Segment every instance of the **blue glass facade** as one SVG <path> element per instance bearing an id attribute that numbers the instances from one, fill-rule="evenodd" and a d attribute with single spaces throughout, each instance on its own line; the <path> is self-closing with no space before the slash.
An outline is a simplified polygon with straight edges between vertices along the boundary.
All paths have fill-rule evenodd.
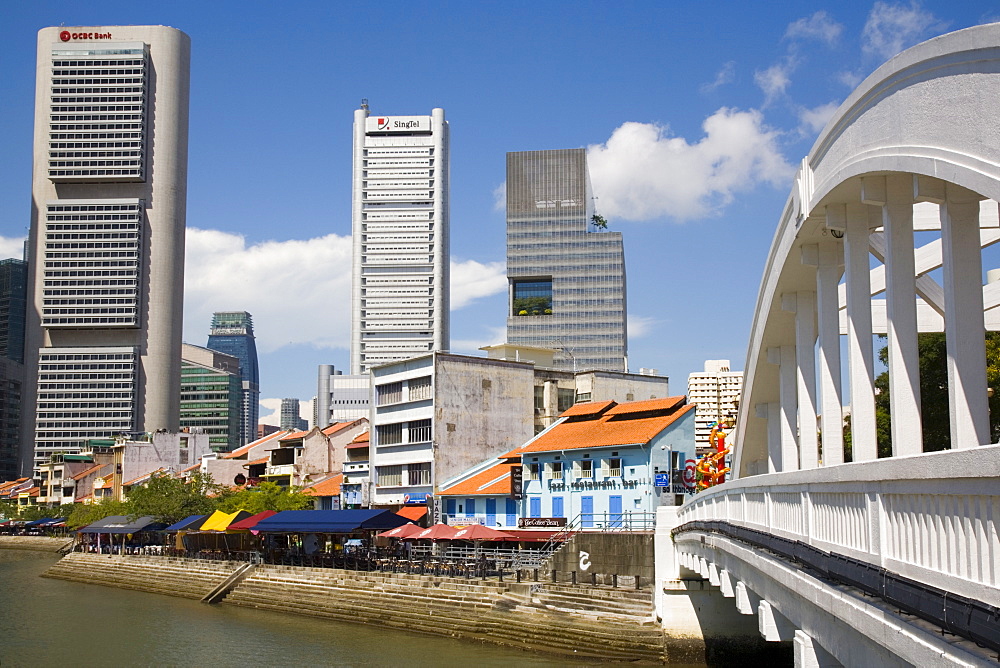
<path id="1" fill-rule="evenodd" d="M 259 404 L 260 388 L 258 360 L 251 313 L 245 312 L 217 312 L 213 316 L 207 348 L 239 358 L 243 400 L 240 428 L 240 445 L 255 441 L 259 414 Z"/>

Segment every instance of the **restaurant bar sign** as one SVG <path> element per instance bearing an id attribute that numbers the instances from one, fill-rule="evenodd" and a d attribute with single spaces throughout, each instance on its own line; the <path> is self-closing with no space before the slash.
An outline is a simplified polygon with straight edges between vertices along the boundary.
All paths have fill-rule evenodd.
<path id="1" fill-rule="evenodd" d="M 523 470 L 522 466 L 518 464 L 511 467 L 510 474 L 510 498 L 517 500 L 521 499 L 523 496 Z"/>
<path id="2" fill-rule="evenodd" d="M 531 517 L 527 518 L 518 518 L 518 528 L 561 528 L 566 526 L 568 520 L 564 517 L 552 518 Z"/>

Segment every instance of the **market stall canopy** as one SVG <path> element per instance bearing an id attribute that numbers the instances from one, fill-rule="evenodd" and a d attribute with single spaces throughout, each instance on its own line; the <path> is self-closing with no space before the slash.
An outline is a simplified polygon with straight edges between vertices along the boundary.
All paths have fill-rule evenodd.
<path id="1" fill-rule="evenodd" d="M 450 540 L 454 537 L 456 530 L 452 527 L 443 523 L 439 523 L 412 535 L 407 538 L 412 539 Z"/>
<path id="2" fill-rule="evenodd" d="M 475 524 L 460 528 L 454 534 L 453 539 L 460 540 L 472 540 L 476 541 L 483 540 L 517 540 L 513 535 L 478 524 Z"/>
<path id="3" fill-rule="evenodd" d="M 379 537 L 397 538 L 401 539 L 410 537 L 424 530 L 421 526 L 409 523 L 378 534 Z"/>
<path id="4" fill-rule="evenodd" d="M 405 506 L 395 513 L 410 520 L 418 520 L 422 517 L 427 514 L 427 506 L 423 505 L 416 505 L 412 506 Z"/>
<path id="5" fill-rule="evenodd" d="M 204 520 L 206 519 L 207 515 L 191 515 L 176 523 L 165 528 L 164 532 L 172 532 L 184 530 L 192 530 Z"/>
<path id="6" fill-rule="evenodd" d="M 306 510 L 282 511 L 271 517 L 262 520 L 254 527 L 256 531 L 275 533 L 349 533 L 364 529 L 382 530 L 394 528 L 407 523 L 406 519 L 388 510 L 368 509 L 350 509 L 346 510 Z"/>
<path id="7" fill-rule="evenodd" d="M 249 512 L 241 510 L 231 513 L 225 513 L 217 509 L 203 522 L 198 530 L 218 532 L 225 531 L 230 527 L 231 523 L 249 518 L 251 515 Z"/>
<path id="8" fill-rule="evenodd" d="M 44 525 L 50 522 L 54 521 L 55 518 L 43 518 L 38 520 L 30 521 L 25 525 L 24 524 L 25 528 L 30 528 Z"/>
<path id="9" fill-rule="evenodd" d="M 256 529 L 256 525 L 263 519 L 276 515 L 278 511 L 267 510 L 241 520 L 238 520 L 230 524 L 228 528 L 230 530 L 245 530 Z"/>
<path id="10" fill-rule="evenodd" d="M 91 534 L 130 534 L 142 531 L 153 531 L 162 530 L 164 525 L 151 516 L 147 516 L 131 519 L 127 516 L 110 516 L 91 524 L 79 530 L 80 533 Z"/>

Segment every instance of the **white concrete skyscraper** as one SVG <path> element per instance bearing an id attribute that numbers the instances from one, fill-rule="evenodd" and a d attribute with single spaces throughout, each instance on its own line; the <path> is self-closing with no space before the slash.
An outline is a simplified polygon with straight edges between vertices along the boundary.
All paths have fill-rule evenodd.
<path id="1" fill-rule="evenodd" d="M 26 327 L 27 395 L 23 413 L 30 422 L 22 446 L 21 469 L 27 472 L 33 450 L 35 465 L 53 452 L 75 452 L 87 438 L 104 438 L 139 430 L 178 430 L 186 203 L 190 41 L 183 32 L 164 26 L 107 26 L 103 27 L 48 27 L 38 32 L 33 175 L 29 269 L 32 273 Z"/>
<path id="2" fill-rule="evenodd" d="M 351 374 L 367 373 L 369 367 L 449 348 L 449 150 L 448 127 L 443 109 L 433 109 L 430 116 L 371 116 L 365 103 L 354 116 L 352 229 L 353 245 Z"/>

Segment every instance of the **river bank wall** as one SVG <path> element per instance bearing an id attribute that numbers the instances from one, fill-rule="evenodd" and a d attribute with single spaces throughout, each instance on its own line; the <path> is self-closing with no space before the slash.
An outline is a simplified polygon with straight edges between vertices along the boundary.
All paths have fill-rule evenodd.
<path id="1" fill-rule="evenodd" d="M 221 603 L 316 617 L 397 628 L 412 632 L 474 640 L 590 660 L 671 663 L 671 643 L 653 617 L 651 592 L 585 585 L 578 586 L 459 578 L 270 565 L 257 565 L 240 580 Z M 245 565 L 238 562 L 219 562 L 141 555 L 126 556 L 71 553 L 47 570 L 44 576 L 191 598 L 203 599 Z"/>
<path id="2" fill-rule="evenodd" d="M 72 541 L 71 537 L 20 536 L 0 536 L 0 549 L 7 549 L 24 550 L 46 552 L 57 552 L 71 545 Z"/>

